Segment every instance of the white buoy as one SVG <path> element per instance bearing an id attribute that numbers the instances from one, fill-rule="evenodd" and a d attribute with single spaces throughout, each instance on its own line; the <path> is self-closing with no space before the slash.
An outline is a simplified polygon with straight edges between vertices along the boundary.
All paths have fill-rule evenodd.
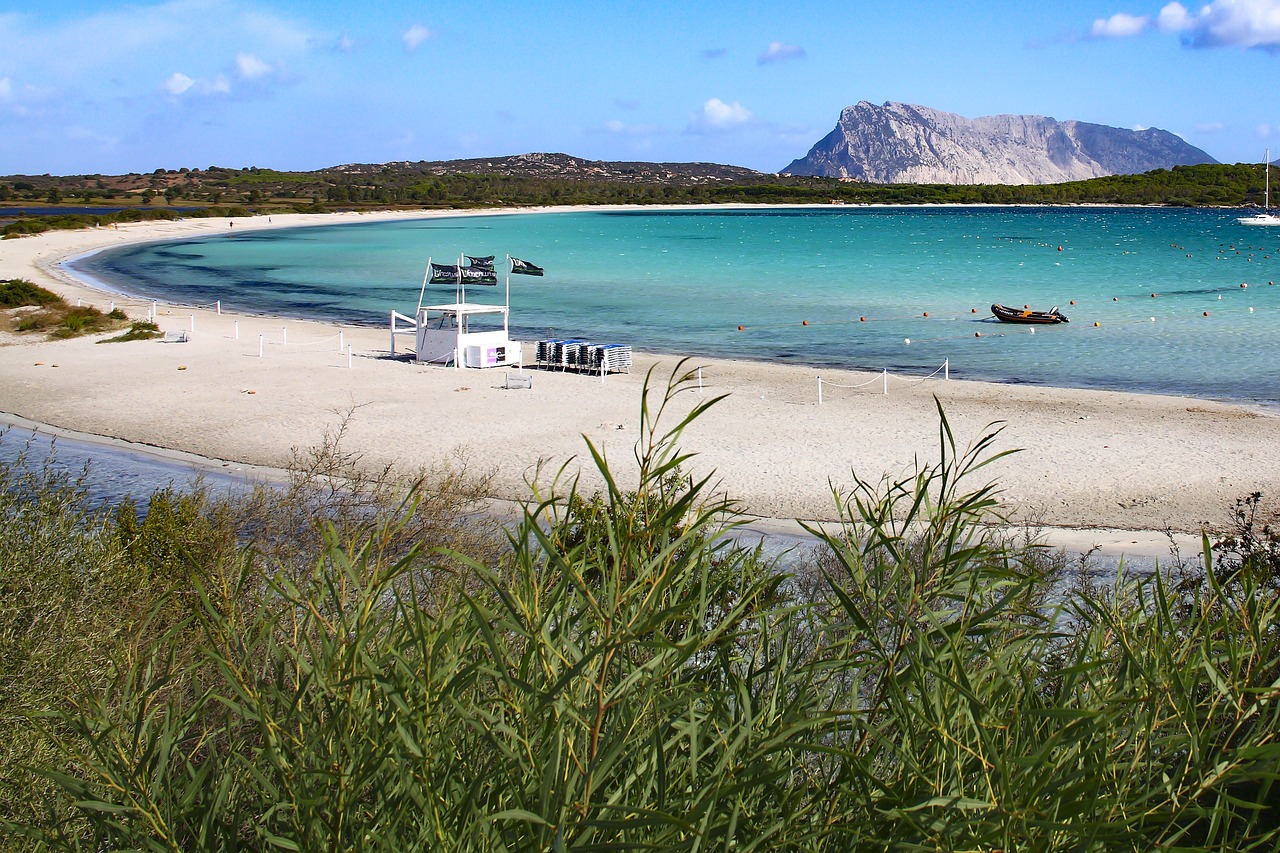
<path id="1" fill-rule="evenodd" d="M 906 345 L 910 345 L 911 341 L 908 337 L 904 339 L 904 344 Z"/>

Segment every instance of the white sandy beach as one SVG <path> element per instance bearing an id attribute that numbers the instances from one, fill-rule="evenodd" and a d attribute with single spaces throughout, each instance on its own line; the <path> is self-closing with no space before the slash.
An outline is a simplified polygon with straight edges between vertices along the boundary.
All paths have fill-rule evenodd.
<path id="1" fill-rule="evenodd" d="M 411 469 L 463 454 L 475 468 L 496 471 L 496 497 L 519 499 L 528 495 L 527 481 L 542 462 L 544 479 L 569 459 L 586 460 L 583 435 L 605 450 L 619 471 L 626 470 L 639 432 L 640 394 L 647 368 L 654 365 L 661 385 L 678 359 L 638 354 L 632 374 L 601 378 L 534 370 L 531 390 L 504 389 L 505 369 L 461 370 L 391 361 L 387 331 L 161 305 L 159 323 L 167 331 L 189 330 L 189 343 L 138 342 L 97 346 L 94 338 L 52 342 L 5 333 L 0 339 L 0 411 L 56 427 L 239 463 L 278 467 L 292 449 L 316 445 L 351 410 L 346 446 L 372 464 L 394 463 Z M 730 395 L 693 425 L 683 439 L 694 474 L 715 471 L 724 489 L 751 514 L 779 519 L 831 519 L 835 510 L 830 488 L 847 488 L 855 471 L 866 480 L 906 473 L 916 459 L 933 460 L 939 451 L 936 395 L 961 442 L 979 438 L 992 421 L 1006 422 L 996 447 L 1023 451 L 981 472 L 1001 485 L 1004 507 L 1018 519 L 1058 528 L 1084 528 L 1074 542 L 1107 541 L 1113 549 L 1150 547 L 1164 529 L 1190 533 L 1225 524 L 1232 501 L 1255 490 L 1275 495 L 1280 482 L 1280 416 L 1267 411 L 1188 398 L 891 377 L 887 396 L 875 375 L 821 370 L 824 381 L 851 385 L 876 380 L 858 390 L 828 387 L 817 405 L 817 369 L 699 358 L 686 366 L 702 368 L 703 396 Z M 103 293 L 73 279 L 57 265 L 69 257 L 134 241 L 413 215 L 389 214 L 276 215 L 245 220 L 204 219 L 49 234 L 0 242 L 0 279 L 23 278 L 105 309 L 113 301 L 141 320 L 151 303 Z M 354 349 L 351 365 L 338 348 L 338 332 Z M 681 415 L 700 398 L 694 390 L 679 399 Z M 259 358 L 259 335 L 270 341 Z"/>

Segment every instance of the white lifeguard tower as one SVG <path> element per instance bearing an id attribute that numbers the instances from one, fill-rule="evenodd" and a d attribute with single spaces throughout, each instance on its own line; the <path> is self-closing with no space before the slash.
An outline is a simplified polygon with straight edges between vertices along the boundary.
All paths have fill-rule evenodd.
<path id="1" fill-rule="evenodd" d="M 506 303 L 501 305 L 467 302 L 465 288 L 459 276 L 454 303 L 431 305 L 422 304 L 432 267 L 430 258 L 415 317 L 410 318 L 393 310 L 391 314 L 391 355 L 396 356 L 396 335 L 414 334 L 416 346 L 415 362 L 451 365 L 456 368 L 523 367 L 522 343 L 509 338 L 509 279 Z"/>

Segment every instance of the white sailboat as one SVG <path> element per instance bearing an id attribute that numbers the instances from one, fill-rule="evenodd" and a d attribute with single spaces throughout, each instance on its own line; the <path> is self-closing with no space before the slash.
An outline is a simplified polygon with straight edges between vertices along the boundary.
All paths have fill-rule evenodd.
<path id="1" fill-rule="evenodd" d="M 1269 179 L 1271 166 L 1270 161 L 1269 150 L 1267 148 L 1264 161 L 1265 176 L 1264 189 L 1264 203 L 1263 210 L 1260 214 L 1239 218 L 1238 223 L 1246 225 L 1263 225 L 1280 226 L 1280 215 L 1271 211 L 1269 199 Z"/>

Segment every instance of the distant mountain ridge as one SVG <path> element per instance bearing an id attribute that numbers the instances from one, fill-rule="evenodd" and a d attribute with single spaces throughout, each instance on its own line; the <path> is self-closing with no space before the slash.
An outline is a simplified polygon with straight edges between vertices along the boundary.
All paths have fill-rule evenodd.
<path id="1" fill-rule="evenodd" d="M 1153 128 L 1137 131 L 1077 121 L 1060 121 L 1043 116 L 1001 115 L 971 119 L 923 106 L 891 102 L 879 106 L 863 101 L 844 109 L 834 130 L 813 146 L 805 157 L 793 161 L 782 174 L 845 178 L 872 183 L 965 184 L 1047 184 L 1217 162 L 1206 153 L 1169 132 Z"/>
<path id="2" fill-rule="evenodd" d="M 527 153 L 515 155 L 442 161 L 406 161 L 384 164 L 351 164 L 333 167 L 329 171 L 349 174 L 378 173 L 392 167 L 410 173 L 436 175 L 481 174 L 579 180 L 605 180 L 626 183 L 668 183 L 681 184 L 755 182 L 764 178 L 763 173 L 744 167 L 707 163 L 664 163 L 593 161 L 561 153 Z"/>

